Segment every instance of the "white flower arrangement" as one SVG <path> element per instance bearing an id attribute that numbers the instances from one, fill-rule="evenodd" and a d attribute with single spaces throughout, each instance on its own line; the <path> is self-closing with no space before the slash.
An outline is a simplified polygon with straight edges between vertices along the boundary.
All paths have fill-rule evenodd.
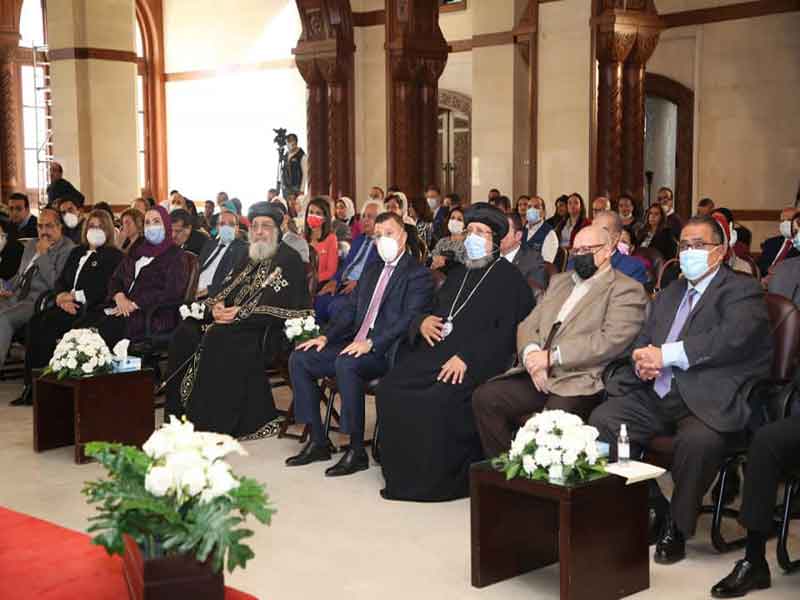
<path id="1" fill-rule="evenodd" d="M 304 318 L 300 317 L 285 320 L 285 331 L 287 339 L 291 342 L 295 342 L 300 343 L 319 336 L 320 330 L 315 320 L 314 316 L 308 316 Z"/>
<path id="2" fill-rule="evenodd" d="M 53 355 L 43 374 L 55 374 L 58 379 L 86 377 L 99 374 L 110 373 L 112 369 L 112 361 L 113 357 L 103 338 L 94 329 L 73 329 L 66 333 L 58 343 Z"/>
<path id="3" fill-rule="evenodd" d="M 232 436 L 208 432 L 196 432 L 191 422 L 178 420 L 175 416 L 171 416 L 170 421 L 152 434 L 142 448 L 145 454 L 153 460 L 145 478 L 145 489 L 156 497 L 173 496 L 178 506 L 197 498 L 203 504 L 227 494 L 240 484 L 232 474 L 230 465 L 223 460 L 228 454 L 235 453 L 242 455 L 248 454 Z"/>
<path id="4" fill-rule="evenodd" d="M 200 321 L 204 319 L 205 312 L 206 308 L 205 304 L 194 302 L 190 305 L 182 305 L 179 309 L 179 314 L 183 320 L 190 318 Z"/>
<path id="5" fill-rule="evenodd" d="M 561 410 L 549 410 L 537 414 L 530 418 L 517 433 L 513 441 L 509 452 L 493 459 L 493 466 L 505 472 L 507 479 L 518 477 L 557 482 L 568 482 L 583 481 L 596 475 L 605 473 L 605 459 L 600 458 L 597 446 L 598 430 L 584 424 L 580 417 Z"/>

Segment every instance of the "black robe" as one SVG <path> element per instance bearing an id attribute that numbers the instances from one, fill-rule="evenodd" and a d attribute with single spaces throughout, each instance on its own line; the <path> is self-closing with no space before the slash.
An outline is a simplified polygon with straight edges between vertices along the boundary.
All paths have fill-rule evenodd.
<path id="1" fill-rule="evenodd" d="M 186 319 L 177 330 L 171 342 L 169 354 L 169 373 L 176 373 L 167 388 L 167 406 L 170 413 L 187 415 L 197 429 L 218 432 L 251 439 L 260 437 L 277 415 L 265 370 L 280 347 L 285 344 L 284 321 L 288 318 L 304 317 L 312 314 L 304 266 L 298 254 L 284 244 L 279 244 L 277 253 L 272 259 L 256 263 L 249 259 L 229 276 L 219 294 L 206 300 L 206 321 L 202 324 L 192 319 Z M 234 322 L 226 325 L 212 324 L 211 307 L 220 302 L 241 308 Z"/>
<path id="2" fill-rule="evenodd" d="M 410 332 L 413 349 L 381 382 L 377 391 L 377 400 L 383 472 L 386 481 L 385 496 L 394 500 L 443 501 L 467 496 L 469 465 L 482 459 L 482 448 L 474 423 L 471 402 L 472 393 L 480 385 L 510 367 L 515 354 L 517 325 L 534 309 L 533 294 L 517 268 L 501 258 L 463 309 L 454 319 L 453 333 L 431 348 L 418 333 L 425 314 L 412 323 Z M 435 297 L 433 314 L 446 319 L 467 271 L 463 265 L 457 265 L 450 272 L 445 283 Z M 456 354 L 468 365 L 464 381 L 457 385 L 436 381 L 442 365 Z M 489 267 L 469 272 L 456 309 L 461 306 Z"/>

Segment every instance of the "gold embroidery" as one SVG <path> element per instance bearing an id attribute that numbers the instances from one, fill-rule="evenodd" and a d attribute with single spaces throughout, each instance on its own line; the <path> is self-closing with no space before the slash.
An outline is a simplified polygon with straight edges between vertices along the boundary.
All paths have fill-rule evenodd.
<path id="1" fill-rule="evenodd" d="M 313 309 L 306 309 L 294 310 L 271 306 L 260 306 L 255 308 L 251 313 L 255 314 L 273 316 L 280 319 L 303 318 L 316 315 Z"/>

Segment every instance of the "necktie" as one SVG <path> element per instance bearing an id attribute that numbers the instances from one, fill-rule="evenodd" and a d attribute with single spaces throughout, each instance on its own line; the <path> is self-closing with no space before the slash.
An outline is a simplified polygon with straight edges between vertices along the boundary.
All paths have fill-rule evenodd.
<path id="1" fill-rule="evenodd" d="M 373 241 L 369 239 L 363 242 L 353 260 L 347 267 L 344 271 L 342 277 L 342 282 L 347 281 L 349 275 L 360 263 L 366 255 L 367 251 L 371 249 Z"/>
<path id="2" fill-rule="evenodd" d="M 364 319 L 356 336 L 354 341 L 362 341 L 366 340 L 371 326 L 380 307 L 383 296 L 394 268 L 394 267 L 386 264 L 380 276 Z"/>
<path id="3" fill-rule="evenodd" d="M 695 298 L 697 294 L 696 290 L 690 288 L 684 297 L 677 311 L 665 343 L 676 342 L 680 334 L 685 325 L 693 307 Z M 672 367 L 664 367 L 655 381 L 654 386 L 654 391 L 662 398 L 670 391 L 672 375 L 673 372 Z"/>
<path id="4" fill-rule="evenodd" d="M 201 273 L 207 269 L 210 265 L 214 263 L 214 261 L 219 254 L 227 247 L 220 243 L 216 248 L 209 258 L 202 266 L 200 271 Z"/>

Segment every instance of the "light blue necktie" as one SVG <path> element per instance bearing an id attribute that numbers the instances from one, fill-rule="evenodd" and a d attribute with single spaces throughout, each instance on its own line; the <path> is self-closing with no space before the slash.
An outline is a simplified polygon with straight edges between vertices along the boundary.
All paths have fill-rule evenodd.
<path id="1" fill-rule="evenodd" d="M 695 298 L 698 295 L 696 289 L 690 288 L 684 297 L 677 311 L 665 343 L 671 343 L 677 341 L 680 334 L 684 327 L 693 307 Z M 670 390 L 673 371 L 672 367 L 663 367 L 654 384 L 654 390 L 662 399 Z"/>

